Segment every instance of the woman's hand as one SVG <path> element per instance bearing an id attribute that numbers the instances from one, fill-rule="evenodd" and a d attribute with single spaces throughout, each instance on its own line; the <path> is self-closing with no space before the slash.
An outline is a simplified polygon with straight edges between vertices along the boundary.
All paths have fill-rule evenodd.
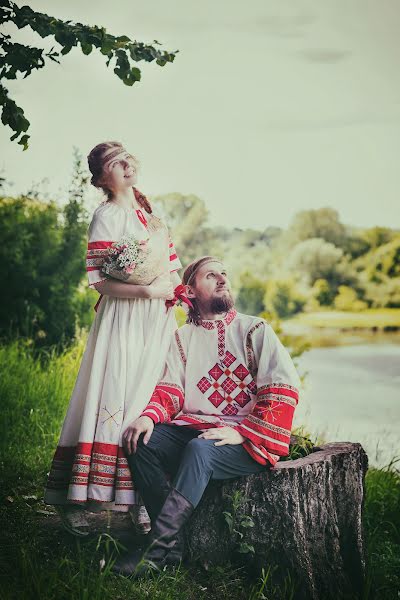
<path id="1" fill-rule="evenodd" d="M 211 428 L 205 431 L 197 437 L 199 438 L 206 439 L 210 439 L 220 440 L 215 442 L 214 446 L 231 445 L 238 445 L 243 443 L 245 439 L 240 433 L 233 428 L 228 426 L 223 427 Z"/>
<path id="2" fill-rule="evenodd" d="M 156 299 L 165 299 L 165 300 L 174 298 L 174 290 L 169 273 L 164 273 L 159 276 L 155 278 L 153 282 L 148 286 L 149 298 Z"/>

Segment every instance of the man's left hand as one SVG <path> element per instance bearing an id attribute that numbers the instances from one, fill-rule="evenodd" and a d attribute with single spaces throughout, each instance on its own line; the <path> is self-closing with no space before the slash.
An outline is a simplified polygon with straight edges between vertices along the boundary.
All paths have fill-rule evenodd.
<path id="1" fill-rule="evenodd" d="M 214 440 L 215 439 L 220 441 L 215 442 L 214 446 L 231 445 L 235 445 L 242 444 L 246 439 L 237 431 L 231 427 L 227 426 L 222 427 L 212 428 L 205 431 L 197 437 L 197 438 Z"/>

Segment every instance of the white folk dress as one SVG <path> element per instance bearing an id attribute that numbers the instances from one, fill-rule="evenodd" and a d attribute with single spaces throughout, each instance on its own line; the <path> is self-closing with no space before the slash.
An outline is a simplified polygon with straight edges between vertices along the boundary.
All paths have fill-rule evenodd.
<path id="1" fill-rule="evenodd" d="M 123 299 L 105 296 L 99 302 L 98 310 L 90 331 L 87 344 L 51 468 L 45 494 L 45 502 L 51 504 L 82 503 L 93 501 L 110 504 L 107 508 L 136 504 L 138 500 L 121 443 L 123 430 L 145 409 L 165 365 L 166 356 L 176 324 L 174 312 L 171 308 L 167 310 L 163 299 Z M 165 229 L 165 236 L 156 236 L 165 246 L 166 260 L 171 272 L 182 268 L 164 224 L 153 215 L 123 208 L 111 202 L 104 202 L 95 210 L 89 230 L 87 268 L 90 287 L 104 278 L 100 270 L 107 248 L 125 234 L 134 234 L 140 241 L 152 235 L 152 224 Z"/>

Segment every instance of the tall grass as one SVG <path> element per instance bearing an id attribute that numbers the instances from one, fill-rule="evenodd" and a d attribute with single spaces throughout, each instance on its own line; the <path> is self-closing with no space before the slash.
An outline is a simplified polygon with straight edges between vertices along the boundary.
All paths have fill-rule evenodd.
<path id="1" fill-rule="evenodd" d="M 3 498 L 0 507 L 1 546 L 2 554 L 0 588 L 3 599 L 84 600 L 154 599 L 167 600 L 243 600 L 252 599 L 287 600 L 293 597 L 294 585 L 288 573 L 281 585 L 274 584 L 273 569 L 267 565 L 258 580 L 250 580 L 244 572 L 231 566 L 210 568 L 207 572 L 201 568 L 179 569 L 138 583 L 110 574 L 110 549 L 113 541 L 106 535 L 83 542 L 61 534 L 51 513 L 41 502 L 41 495 L 62 422 L 82 356 L 85 341 L 82 337 L 73 347 L 59 355 L 55 353 L 35 357 L 30 348 L 18 342 L 0 348 L 1 437 L 0 442 Z M 368 556 L 364 600 L 398 598 L 400 582 L 400 475 L 394 464 L 384 470 L 369 470 L 366 481 L 365 525 Z"/>
<path id="2" fill-rule="evenodd" d="M 400 472 L 396 465 L 400 464 L 400 458 L 383 469 L 370 469 L 366 476 L 366 487 L 365 516 L 364 520 L 366 535 L 367 559 L 367 570 L 365 598 L 373 598 L 385 599 L 400 597 Z"/>
<path id="3" fill-rule="evenodd" d="M 59 355 L 53 352 L 36 357 L 30 348 L 21 342 L 15 342 L 6 346 L 0 346 L 0 387 L 1 409 L 0 452 L 4 457 L 4 468 L 11 469 L 14 476 L 37 482 L 39 474 L 42 479 L 49 467 L 49 461 L 57 443 L 62 421 L 75 380 L 84 348 L 85 340 L 83 336 L 68 350 Z"/>

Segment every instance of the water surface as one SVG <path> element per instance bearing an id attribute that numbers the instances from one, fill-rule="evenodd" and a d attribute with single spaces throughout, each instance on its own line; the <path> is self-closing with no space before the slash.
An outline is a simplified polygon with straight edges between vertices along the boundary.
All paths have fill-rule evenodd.
<path id="1" fill-rule="evenodd" d="M 298 359 L 299 370 L 301 374 L 308 371 L 300 401 L 295 416 L 295 425 L 304 424 L 311 433 L 323 436 L 326 441 L 351 441 L 360 442 L 368 454 L 370 464 L 384 466 L 396 456 L 400 456 L 400 344 L 379 342 L 358 345 L 323 348 L 314 348 Z"/>

